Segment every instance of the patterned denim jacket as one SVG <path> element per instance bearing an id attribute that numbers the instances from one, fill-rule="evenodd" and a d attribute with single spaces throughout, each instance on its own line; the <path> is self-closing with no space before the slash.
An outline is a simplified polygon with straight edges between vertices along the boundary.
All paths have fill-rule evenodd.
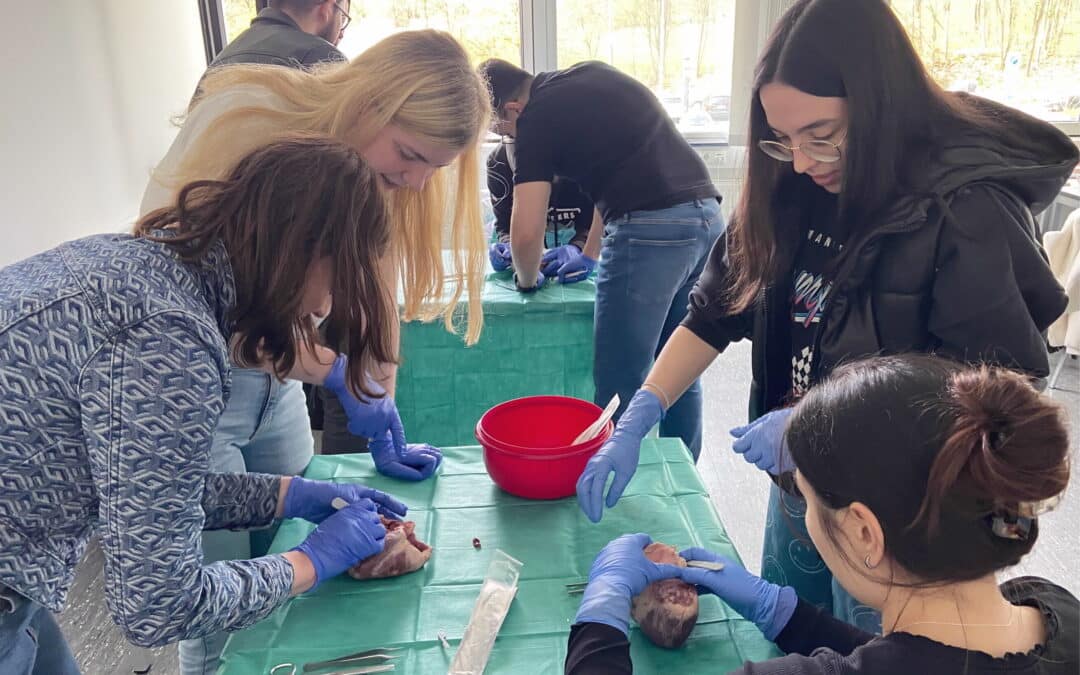
<path id="1" fill-rule="evenodd" d="M 234 302 L 235 290 L 227 254 L 220 244 L 198 265 L 181 262 L 168 246 L 123 235 L 101 235 L 73 241 L 0 270 L 0 583 L 55 611 L 60 611 L 91 532 L 96 531 L 104 551 L 107 601 L 115 621 L 135 645 L 154 645 L 247 626 L 262 619 L 288 598 L 293 568 L 280 556 L 202 565 L 201 530 L 206 529 L 255 527 L 273 520 L 280 478 L 258 474 L 209 474 L 210 441 L 228 395 L 227 315 Z"/>

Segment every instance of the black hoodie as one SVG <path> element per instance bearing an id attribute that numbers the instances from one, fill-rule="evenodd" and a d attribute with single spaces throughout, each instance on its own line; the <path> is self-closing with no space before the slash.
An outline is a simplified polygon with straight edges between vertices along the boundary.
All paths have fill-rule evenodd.
<path id="1" fill-rule="evenodd" d="M 985 361 L 1002 364 L 1041 378 L 1048 374 L 1047 348 L 1042 333 L 1063 311 L 1068 300 L 1048 267 L 1033 218 L 1053 201 L 1079 159 L 1077 147 L 1053 126 L 1019 112 L 982 99 L 967 97 L 968 103 L 988 110 L 1024 132 L 1027 147 L 1017 148 L 975 130 L 943 134 L 947 141 L 928 159 L 910 162 L 907 176 L 897 198 L 854 237 L 835 263 L 832 288 L 818 332 L 810 383 L 818 381 L 842 362 L 874 355 L 915 351 L 932 352 L 970 362 Z M 787 261 L 750 311 L 736 315 L 726 310 L 726 241 L 722 236 L 712 250 L 706 269 L 692 292 L 689 313 L 682 324 L 719 351 L 740 338 L 753 339 L 753 380 L 750 405 L 750 419 L 784 404 L 791 389 L 789 323 L 791 288 L 791 261 Z M 821 191 L 807 177 L 792 174 L 778 191 L 786 196 L 776 211 L 778 218 L 802 221 L 808 211 L 807 202 Z"/>

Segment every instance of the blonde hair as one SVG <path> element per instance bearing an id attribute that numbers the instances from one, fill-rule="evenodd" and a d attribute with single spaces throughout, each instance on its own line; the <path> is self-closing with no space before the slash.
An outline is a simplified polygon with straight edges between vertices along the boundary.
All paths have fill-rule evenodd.
<path id="1" fill-rule="evenodd" d="M 471 66 L 466 52 L 451 35 L 437 30 L 403 31 L 381 40 L 347 64 L 327 64 L 310 71 L 261 65 L 233 65 L 210 72 L 201 83 L 199 98 L 245 84 L 266 89 L 282 101 L 283 107 L 246 106 L 235 108 L 217 118 L 194 143 L 174 174 L 153 178 L 175 188 L 190 181 L 225 176 L 247 152 L 282 135 L 299 131 L 318 131 L 365 147 L 390 123 L 427 142 L 461 152 L 456 161 L 448 167 L 437 170 L 421 191 L 399 189 L 389 197 L 393 228 L 391 252 L 398 264 L 404 298 L 403 319 L 430 321 L 441 316 L 448 331 L 456 331 L 456 307 L 464 291 L 467 295 L 466 344 L 477 342 L 483 324 L 481 293 L 486 265 L 480 201 L 479 146 L 491 116 L 487 87 Z M 441 254 L 442 224 L 450 217 L 451 268 L 448 273 Z M 451 177 L 456 180 L 455 194 L 449 194 Z"/>

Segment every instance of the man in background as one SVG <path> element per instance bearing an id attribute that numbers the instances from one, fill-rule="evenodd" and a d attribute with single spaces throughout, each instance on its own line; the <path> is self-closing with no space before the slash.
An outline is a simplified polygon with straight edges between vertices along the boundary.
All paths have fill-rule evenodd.
<path id="1" fill-rule="evenodd" d="M 210 65 L 211 69 L 219 66 L 242 63 L 258 63 L 297 67 L 308 67 L 324 62 L 346 61 L 345 57 L 336 47 L 350 21 L 349 12 L 352 0 L 269 0 L 267 8 L 262 10 L 252 21 L 250 27 L 238 36 L 219 53 Z"/>

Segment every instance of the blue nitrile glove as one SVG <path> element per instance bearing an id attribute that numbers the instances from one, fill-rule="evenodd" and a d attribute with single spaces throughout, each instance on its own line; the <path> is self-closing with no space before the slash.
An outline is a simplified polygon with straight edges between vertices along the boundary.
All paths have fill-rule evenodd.
<path id="1" fill-rule="evenodd" d="M 535 291 L 541 288 L 545 282 L 546 278 L 542 272 L 538 271 L 536 281 L 534 286 L 528 287 L 522 286 L 516 272 L 514 275 L 514 279 L 515 285 L 518 291 L 527 293 Z"/>
<path id="2" fill-rule="evenodd" d="M 557 271 L 559 283 L 563 284 L 580 282 L 588 278 L 597 265 L 597 261 L 593 259 L 581 252 L 559 267 Z"/>
<path id="3" fill-rule="evenodd" d="M 678 568 L 682 580 L 698 587 L 699 593 L 706 591 L 714 594 L 745 618 L 755 624 L 768 640 L 772 641 L 785 627 L 793 614 L 798 602 L 797 594 L 792 587 L 776 585 L 748 572 L 736 562 L 726 557 L 695 546 L 679 553 L 686 561 L 697 560 L 724 563 L 723 570 L 713 571 L 695 567 Z"/>
<path id="4" fill-rule="evenodd" d="M 577 246 L 572 244 L 567 244 L 547 250 L 542 256 L 541 261 L 541 270 L 546 277 L 552 277 L 558 274 L 561 267 L 582 255 L 581 249 Z"/>
<path id="5" fill-rule="evenodd" d="M 494 270 L 498 272 L 504 271 L 510 267 L 512 263 L 511 250 L 509 243 L 498 242 L 491 245 L 489 249 L 489 259 Z"/>
<path id="6" fill-rule="evenodd" d="M 374 502 L 366 498 L 352 503 L 326 518 L 301 544 L 291 550 L 304 553 L 311 560 L 315 570 L 316 580 L 314 587 L 326 580 L 340 574 L 361 561 L 382 551 L 386 530 L 381 521 Z"/>
<path id="7" fill-rule="evenodd" d="M 389 433 L 380 438 L 372 439 L 369 443 L 369 449 L 377 470 L 384 475 L 404 480 L 419 481 L 428 478 L 436 471 L 442 460 L 441 451 L 431 445 L 403 443 L 405 450 L 398 450 Z"/>
<path id="8" fill-rule="evenodd" d="M 614 507 L 636 470 L 638 462 L 641 442 L 652 428 L 660 421 L 664 413 L 660 400 L 651 391 L 639 389 L 620 418 L 612 436 L 588 462 L 576 485 L 579 507 L 592 522 L 600 522 L 603 509 L 603 493 L 609 474 L 614 473 L 614 478 L 607 495 L 606 504 L 608 508 Z"/>
<path id="9" fill-rule="evenodd" d="M 736 439 L 732 447 L 735 452 L 743 455 L 745 460 L 773 475 L 777 475 L 796 470 L 786 445 L 785 436 L 788 418 L 792 412 L 792 408 L 784 408 L 769 412 L 747 425 L 731 429 L 730 434 Z"/>
<path id="10" fill-rule="evenodd" d="M 348 418 L 348 429 L 350 433 L 370 439 L 381 437 L 390 431 L 396 445 L 400 442 L 399 450 L 404 450 L 405 438 L 403 427 L 397 408 L 392 398 L 388 396 L 369 400 L 357 398 L 345 383 L 347 360 L 346 355 L 339 355 L 335 360 L 331 370 L 322 385 L 336 395 Z M 377 383 L 368 380 L 368 387 L 380 393 L 384 391 Z"/>
<path id="11" fill-rule="evenodd" d="M 588 583 L 574 623 L 594 622 L 608 625 L 628 634 L 632 598 L 641 593 L 649 584 L 661 580 L 680 576 L 681 568 L 671 565 L 654 563 L 646 558 L 642 550 L 652 542 L 650 535 L 642 533 L 624 535 L 612 541 L 602 549 L 595 559 L 590 570 Z"/>
<path id="12" fill-rule="evenodd" d="M 284 499 L 283 518 L 301 518 L 314 523 L 320 523 L 337 510 L 330 504 L 337 497 L 349 504 L 359 502 L 365 499 L 371 500 L 380 514 L 393 519 L 402 519 L 407 512 L 407 508 L 404 504 L 384 493 L 358 484 L 340 483 L 292 477 Z"/>

